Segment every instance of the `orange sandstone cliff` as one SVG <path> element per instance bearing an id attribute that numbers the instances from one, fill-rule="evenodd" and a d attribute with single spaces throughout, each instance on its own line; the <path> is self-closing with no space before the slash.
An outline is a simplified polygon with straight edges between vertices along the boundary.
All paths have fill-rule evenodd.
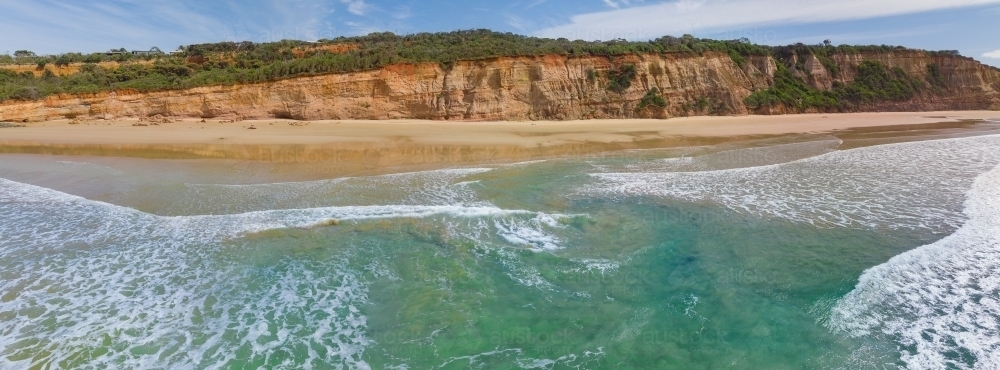
<path id="1" fill-rule="evenodd" d="M 805 71 L 795 70 L 804 81 L 820 89 L 830 89 L 836 82 L 848 83 L 856 76 L 856 66 L 867 60 L 879 61 L 890 67 L 898 67 L 915 76 L 925 76 L 929 64 L 937 65 L 946 80 L 946 88 L 924 91 L 908 101 L 880 103 L 858 108 L 869 111 L 1000 110 L 1000 69 L 986 66 L 968 58 L 911 51 L 831 55 L 840 72 L 835 78 L 814 55 L 800 60 L 778 61 L 771 57 L 748 57 L 742 68 L 724 53 L 706 53 L 701 56 L 675 54 L 614 57 L 578 57 L 559 55 L 502 58 L 458 62 L 446 71 L 439 63 L 395 65 L 372 71 L 302 77 L 266 83 L 143 93 L 124 91 L 86 95 L 60 95 L 33 102 L 7 102 L 0 105 L 0 121 L 30 122 L 66 118 L 109 118 L 162 116 L 171 117 L 201 117 L 286 118 L 304 120 L 335 119 L 546 120 L 637 118 L 663 118 L 688 115 L 767 114 L 792 113 L 781 107 L 750 111 L 743 102 L 747 95 L 772 86 L 778 63 L 805 66 Z M 637 74 L 630 87 L 620 92 L 609 91 L 602 73 L 628 64 L 635 65 Z M 654 106 L 637 109 L 640 100 L 655 86 L 668 104 L 665 108 Z"/>

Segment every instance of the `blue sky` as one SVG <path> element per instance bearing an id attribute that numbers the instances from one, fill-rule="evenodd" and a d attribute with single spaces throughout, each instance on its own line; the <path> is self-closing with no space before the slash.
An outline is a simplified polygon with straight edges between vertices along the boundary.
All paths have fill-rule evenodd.
<path id="1" fill-rule="evenodd" d="M 508 2 L 477 0 L 413 1 L 357 0 L 0 0 L 0 53 L 26 49 L 43 54 L 102 51 L 111 48 L 146 49 L 154 45 L 169 51 L 183 44 L 222 41 L 272 41 L 287 38 L 308 40 L 381 31 L 404 33 L 482 28 L 541 36 L 589 40 L 623 38 L 639 40 L 689 33 L 699 37 L 730 39 L 745 37 L 762 44 L 818 43 L 829 38 L 836 44 L 889 44 L 931 49 L 956 49 L 983 62 L 1000 67 L 1000 0 L 559 0 L 520 0 Z"/>

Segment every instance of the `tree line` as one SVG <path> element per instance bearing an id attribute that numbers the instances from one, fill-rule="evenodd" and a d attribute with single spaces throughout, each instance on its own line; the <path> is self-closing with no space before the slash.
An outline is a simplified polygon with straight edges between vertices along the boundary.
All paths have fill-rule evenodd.
<path id="1" fill-rule="evenodd" d="M 578 56 L 614 56 L 673 53 L 699 55 L 708 52 L 726 53 L 741 67 L 746 64 L 746 57 L 808 52 L 818 55 L 831 70 L 834 66 L 825 55 L 844 52 L 889 51 L 910 50 L 895 46 L 797 45 L 778 47 L 752 44 L 749 40 L 717 40 L 696 38 L 690 35 L 679 37 L 666 36 L 646 41 L 609 40 L 595 41 L 539 38 L 479 29 L 449 32 L 397 35 L 390 32 L 372 33 L 364 36 L 323 39 L 315 43 L 291 40 L 265 43 L 241 42 L 224 42 L 180 46 L 177 54 L 141 55 L 96 53 L 92 54 L 68 53 L 57 56 L 40 57 L 26 50 L 18 51 L 13 55 L 0 55 L 0 101 L 40 99 L 53 94 L 66 93 L 74 94 L 126 89 L 131 89 L 145 92 L 213 85 L 225 85 L 274 81 L 294 77 L 371 70 L 398 63 L 438 63 L 447 70 L 458 61 L 523 56 L 555 55 Z M 57 76 L 47 70 L 47 64 L 59 66 L 82 64 L 78 72 L 64 76 Z M 30 72 L 16 73 L 3 68 L 2 64 L 36 64 L 39 75 Z M 622 73 L 615 88 L 624 87 L 630 70 L 621 70 L 614 73 Z M 344 45 L 349 47 L 335 53 L 321 46 Z M 100 62 L 118 62 L 115 67 L 101 67 Z"/>

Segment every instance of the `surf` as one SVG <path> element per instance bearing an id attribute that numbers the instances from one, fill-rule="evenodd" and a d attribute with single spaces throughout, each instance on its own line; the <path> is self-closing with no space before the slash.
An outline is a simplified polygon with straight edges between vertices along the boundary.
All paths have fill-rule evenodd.
<path id="1" fill-rule="evenodd" d="M 280 260 L 260 271 L 218 260 L 243 244 L 248 235 L 269 230 L 333 227 L 376 220 L 419 219 L 450 229 L 458 238 L 496 243 L 497 247 L 526 248 L 539 251 L 563 248 L 550 230 L 561 228 L 562 215 L 523 210 L 509 210 L 490 205 L 367 205 L 268 210 L 219 215 L 163 216 L 0 178 L 0 258 L 6 261 L 0 288 L 0 311 L 5 328 L 0 333 L 0 367 L 19 367 L 53 363 L 98 366 L 148 367 L 165 364 L 175 367 L 194 367 L 202 363 L 227 363 L 246 350 L 252 358 L 278 356 L 292 348 L 314 348 L 297 366 L 339 364 L 351 368 L 367 368 L 361 354 L 373 343 L 365 336 L 366 318 L 359 310 L 367 303 L 368 287 L 358 271 L 348 267 L 346 260 L 325 261 L 322 267 L 309 267 L 306 261 Z M 251 295 L 242 284 L 259 281 L 262 290 Z M 329 275 L 318 275 L 314 270 L 334 271 Z"/>
<path id="2" fill-rule="evenodd" d="M 911 369 L 945 368 L 984 369 L 1000 368 L 1000 278 L 996 275 L 1000 268 L 1000 166 L 976 179 L 965 203 L 965 213 L 969 220 L 953 234 L 935 243 L 912 250 L 868 270 L 860 277 L 856 288 L 836 303 L 830 314 L 828 325 L 831 329 L 857 336 L 887 337 L 902 344 L 900 352 L 902 359 Z"/>
<path id="3" fill-rule="evenodd" d="M 692 172 L 675 172 L 672 165 L 637 172 L 603 172 L 590 174 L 598 183 L 583 188 L 583 195 L 604 194 L 623 198 L 640 196 L 717 204 L 732 211 L 763 217 L 777 217 L 820 227 L 853 227 L 919 230 L 936 233 L 947 233 L 960 227 L 966 220 L 959 206 L 975 178 L 1000 163 L 1000 135 L 977 137 L 891 144 L 831 152 L 785 163 L 743 168 Z"/>

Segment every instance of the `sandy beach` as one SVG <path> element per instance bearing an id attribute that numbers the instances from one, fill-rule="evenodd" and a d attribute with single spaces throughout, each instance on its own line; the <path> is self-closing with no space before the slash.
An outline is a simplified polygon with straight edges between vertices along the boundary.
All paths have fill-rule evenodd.
<path id="1" fill-rule="evenodd" d="M 218 158 L 293 163 L 341 162 L 373 167 L 527 160 L 630 149 L 644 149 L 709 144 L 741 139 L 796 134 L 810 134 L 852 129 L 969 121 L 1000 118 L 1000 111 L 959 111 L 950 112 L 824 114 L 672 118 L 667 120 L 628 120 L 473 122 L 400 120 L 382 121 L 331 121 L 252 120 L 228 122 L 211 119 L 186 119 L 146 126 L 133 126 L 141 122 L 135 119 L 82 121 L 71 125 L 67 120 L 27 123 L 22 127 L 0 129 L 0 153 L 21 153 L 112 156 L 179 159 Z"/>

